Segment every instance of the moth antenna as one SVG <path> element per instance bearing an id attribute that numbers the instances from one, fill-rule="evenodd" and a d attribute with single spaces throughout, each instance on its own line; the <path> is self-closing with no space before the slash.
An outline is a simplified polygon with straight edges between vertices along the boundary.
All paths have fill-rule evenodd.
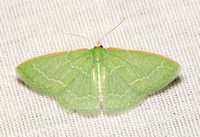
<path id="1" fill-rule="evenodd" d="M 98 44 L 97 44 L 99 47 L 100 43 L 100 39 L 98 39 Z"/>
<path id="2" fill-rule="evenodd" d="M 124 18 L 121 22 L 108 32 L 99 40 L 101 41 L 110 33 L 118 27 L 118 26 L 122 24 L 122 22 L 127 18 Z"/>
<path id="3" fill-rule="evenodd" d="M 93 41 L 90 39 L 86 37 L 75 34 L 71 33 L 63 33 L 67 35 L 71 35 L 85 39 L 89 41 L 94 45 L 95 45 Z"/>

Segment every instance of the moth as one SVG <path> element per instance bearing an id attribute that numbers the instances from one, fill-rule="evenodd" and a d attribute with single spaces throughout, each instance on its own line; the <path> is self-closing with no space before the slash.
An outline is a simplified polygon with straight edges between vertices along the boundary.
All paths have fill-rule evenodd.
<path id="1" fill-rule="evenodd" d="M 39 92 L 52 97 L 62 106 L 67 110 L 73 112 L 75 111 L 81 114 L 89 115 L 98 113 L 101 109 L 106 113 L 117 113 L 132 108 L 142 101 L 147 95 L 151 94 L 165 86 L 176 78 L 180 70 L 180 64 L 170 58 L 154 53 L 144 51 L 118 48 L 103 48 L 99 41 L 97 45 L 92 49 L 85 49 L 69 50 L 47 54 L 32 58 L 24 62 L 17 66 L 16 71 L 21 80 L 22 80 L 31 87 Z"/>

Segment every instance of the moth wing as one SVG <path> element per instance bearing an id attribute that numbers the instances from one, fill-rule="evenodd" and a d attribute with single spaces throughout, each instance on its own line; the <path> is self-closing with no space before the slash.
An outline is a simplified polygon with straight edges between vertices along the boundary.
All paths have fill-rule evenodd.
<path id="1" fill-rule="evenodd" d="M 168 58 L 161 55 L 156 54 L 142 51 L 130 50 L 110 48 L 105 55 L 105 59 L 104 63 L 105 67 L 105 88 L 103 94 L 104 98 L 103 107 L 105 112 L 109 113 L 113 113 L 125 110 L 130 108 L 136 105 L 142 101 L 147 95 L 151 94 L 165 86 L 175 79 L 178 74 L 180 69 L 180 65 L 176 62 Z"/>
<path id="2" fill-rule="evenodd" d="M 62 52 L 50 54 L 45 55 L 34 58 L 24 62 L 16 68 L 16 72 L 21 79 L 31 87 L 35 89 L 39 92 L 47 95 L 52 96 L 65 108 L 70 111 L 76 111 L 83 114 L 88 113 L 96 113 L 99 109 L 97 93 L 94 84 L 92 70 L 92 55 L 89 50 L 75 50 L 77 51 L 66 52 Z"/>

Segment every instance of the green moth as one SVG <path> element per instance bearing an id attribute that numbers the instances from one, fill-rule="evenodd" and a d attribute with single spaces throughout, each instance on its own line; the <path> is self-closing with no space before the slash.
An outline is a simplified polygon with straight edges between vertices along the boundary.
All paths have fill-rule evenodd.
<path id="1" fill-rule="evenodd" d="M 126 19 L 124 18 L 120 23 L 107 33 L 99 40 L 97 46 L 92 49 L 81 49 L 58 52 L 48 54 L 29 59 L 17 66 L 16 71 L 19 77 L 28 85 L 39 92 L 52 97 L 62 106 L 69 111 L 87 115 L 96 114 L 102 109 L 106 114 L 120 112 L 132 108 L 142 101 L 147 95 L 151 94 L 165 86 L 175 79 L 180 70 L 180 66 L 178 63 L 167 57 L 153 53 L 143 51 L 115 48 L 109 48 L 107 49 L 100 45 L 100 41 L 122 23 Z M 74 35 L 91 41 L 89 38 L 75 34 L 67 33 L 69 35 Z"/>
<path id="2" fill-rule="evenodd" d="M 132 108 L 143 100 L 147 95 L 151 94 L 165 86 L 175 79 L 180 70 L 180 65 L 176 62 L 169 58 L 153 53 L 143 51 L 115 48 L 110 48 L 106 49 L 101 46 L 96 46 L 92 49 L 82 49 L 59 52 L 48 54 L 33 58 L 26 61 L 17 66 L 16 71 L 20 78 L 31 87 L 37 90 L 39 92 L 54 97 L 57 102 L 67 110 L 73 112 L 75 111 L 81 114 L 89 115 L 98 113 L 101 108 L 106 113 L 117 113 Z"/>

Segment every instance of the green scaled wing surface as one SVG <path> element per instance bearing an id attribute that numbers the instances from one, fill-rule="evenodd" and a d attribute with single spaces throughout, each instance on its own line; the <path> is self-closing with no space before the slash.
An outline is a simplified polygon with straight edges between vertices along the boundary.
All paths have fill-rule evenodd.
<path id="1" fill-rule="evenodd" d="M 78 50 L 67 52 L 60 52 L 41 56 L 25 61 L 16 68 L 17 73 L 21 79 L 31 87 L 37 90 L 39 92 L 54 97 L 56 101 L 69 111 L 76 112 L 89 115 L 94 114 L 99 112 L 100 106 L 102 106 L 104 112 L 109 113 L 116 113 L 133 107 L 139 103 L 149 94 L 151 94 L 169 83 L 177 76 L 180 69 L 180 65 L 174 61 L 166 57 L 152 53 L 140 51 L 114 48 L 106 49 L 98 46 L 90 50 Z"/>
<path id="2" fill-rule="evenodd" d="M 76 111 L 83 114 L 88 114 L 97 113 L 99 109 L 98 96 L 94 85 L 92 68 L 93 66 L 92 61 L 93 63 L 93 57 L 89 50 L 77 50 L 75 51 L 65 52 L 61 52 L 40 56 L 26 61 L 17 67 L 16 70 L 20 78 L 31 87 L 35 89 L 39 92 L 53 97 L 65 108 L 70 111 Z"/>
<path id="3" fill-rule="evenodd" d="M 115 48 L 111 48 L 106 51 L 104 63 L 105 69 L 105 88 L 103 94 L 104 99 L 103 104 L 104 111 L 108 113 L 113 113 L 125 110 L 135 106 L 139 103 L 149 94 L 151 94 L 156 91 L 165 86 L 173 80 L 178 74 L 180 69 L 180 65 L 174 61 L 166 57 L 156 54 L 142 51 L 132 50 L 128 50 Z"/>

